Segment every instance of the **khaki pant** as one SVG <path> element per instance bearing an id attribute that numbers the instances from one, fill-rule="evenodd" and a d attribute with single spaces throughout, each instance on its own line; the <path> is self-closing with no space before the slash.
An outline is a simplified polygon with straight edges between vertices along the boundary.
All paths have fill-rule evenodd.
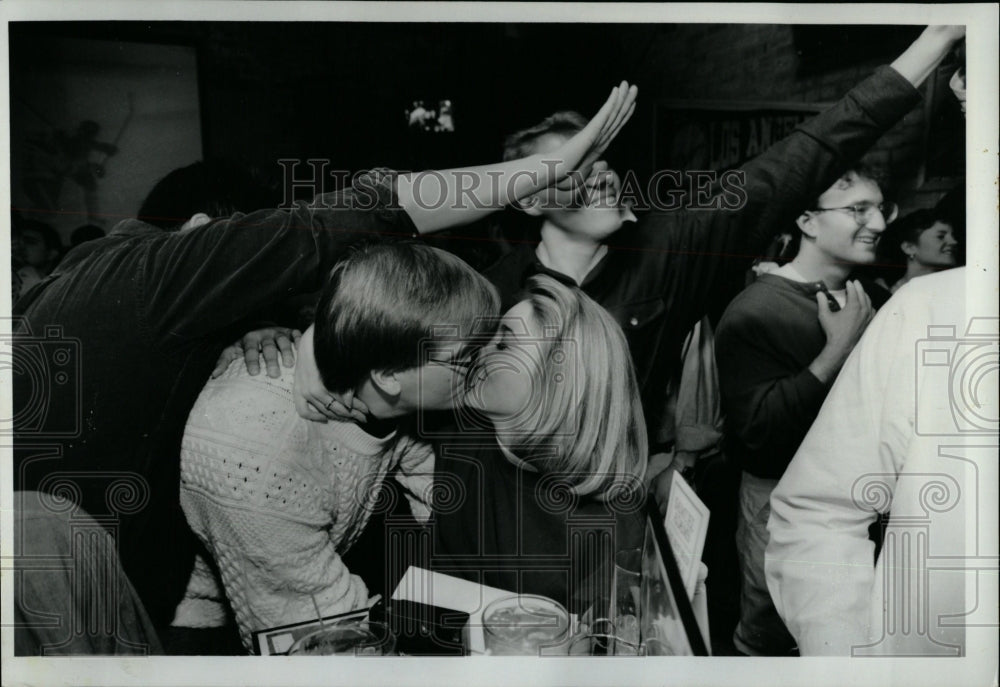
<path id="1" fill-rule="evenodd" d="M 153 626 L 118 560 L 116 543 L 111 533 L 73 503 L 30 491 L 16 491 L 14 495 L 14 614 L 15 656 L 158 654 L 163 653 Z"/>
<path id="2" fill-rule="evenodd" d="M 739 497 L 739 508 L 736 541 L 741 571 L 740 621 L 734 633 L 733 641 L 738 650 L 752 656 L 785 656 L 794 652 L 796 644 L 777 612 L 772 601 L 767 587 L 764 569 L 764 555 L 768 540 L 767 524 L 770 513 L 769 501 L 771 493 L 777 484 L 777 480 L 760 478 L 743 471 Z"/>

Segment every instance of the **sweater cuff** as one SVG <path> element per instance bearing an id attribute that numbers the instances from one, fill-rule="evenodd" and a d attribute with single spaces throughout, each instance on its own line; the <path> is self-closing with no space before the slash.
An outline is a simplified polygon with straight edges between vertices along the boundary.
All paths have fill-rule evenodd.
<path id="1" fill-rule="evenodd" d="M 921 101 L 921 93 L 910 82 L 889 65 L 883 65 L 877 69 L 875 73 L 852 90 L 852 94 L 859 106 L 876 122 L 885 126 L 890 126 Z"/>
<path id="2" fill-rule="evenodd" d="M 798 397 L 805 407 L 812 407 L 817 413 L 832 385 L 832 379 L 830 383 L 825 383 L 820 380 L 807 368 L 795 377 L 794 384 Z"/>

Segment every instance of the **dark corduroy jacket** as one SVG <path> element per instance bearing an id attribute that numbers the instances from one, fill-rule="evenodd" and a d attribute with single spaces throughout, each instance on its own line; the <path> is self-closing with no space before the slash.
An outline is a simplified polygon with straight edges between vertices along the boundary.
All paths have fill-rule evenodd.
<path id="1" fill-rule="evenodd" d="M 15 488 L 55 492 L 72 498 L 117 537 L 122 565 L 156 625 L 169 624 L 189 577 L 196 542 L 179 506 L 179 448 L 187 417 L 223 346 L 236 338 L 240 321 L 287 296 L 319 289 L 333 266 L 351 245 L 387 235 L 411 235 L 415 229 L 406 212 L 397 208 L 387 179 L 365 176 L 365 185 L 285 210 L 264 210 L 215 221 L 187 233 L 164 233 L 131 219 L 105 238 L 85 244 L 70 252 L 56 270 L 17 303 L 13 345 L 16 367 L 24 373 L 14 375 L 15 431 Z M 359 209 L 351 209 L 346 194 L 357 194 Z"/>

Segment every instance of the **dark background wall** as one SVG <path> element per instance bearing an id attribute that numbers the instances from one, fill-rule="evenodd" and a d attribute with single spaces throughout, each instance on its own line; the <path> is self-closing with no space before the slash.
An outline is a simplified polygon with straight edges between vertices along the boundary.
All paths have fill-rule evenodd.
<path id="1" fill-rule="evenodd" d="M 667 100 L 762 101 L 801 103 L 831 103 L 880 64 L 888 63 L 919 31 L 913 27 L 817 27 L 780 25 L 684 24 L 413 24 L 209 22 L 11 23 L 11 95 L 34 53 L 54 36 L 194 46 L 197 51 L 203 154 L 243 159 L 277 170 L 277 158 L 328 158 L 336 168 L 355 170 L 381 165 L 404 169 L 489 162 L 498 158 L 504 134 L 530 124 L 559 108 L 593 113 L 613 84 L 623 77 L 640 84 L 640 108 L 612 152 L 612 162 L 643 177 L 653 171 L 656 105 Z M 910 207 L 932 205 L 963 168 L 960 117 L 957 106 L 946 97 L 947 74 L 927 84 L 931 97 L 883 139 L 868 160 L 887 169 L 897 197 Z M 456 133 L 416 136 L 406 129 L 404 110 L 415 98 L 450 98 L 454 104 Z M 935 136 L 926 138 L 926 122 L 933 121 Z"/>

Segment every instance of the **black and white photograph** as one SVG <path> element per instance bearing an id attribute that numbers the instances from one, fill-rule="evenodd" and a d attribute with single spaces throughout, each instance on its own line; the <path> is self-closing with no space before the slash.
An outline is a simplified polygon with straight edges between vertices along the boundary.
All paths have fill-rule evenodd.
<path id="1" fill-rule="evenodd" d="M 3 270 L 0 300 L 0 631 L 3 685 L 663 685 L 997 685 L 1000 379 L 997 3 L 796 5 L 528 2 L 110 2 L 9 0 L 1 4 L 3 71 Z"/>

